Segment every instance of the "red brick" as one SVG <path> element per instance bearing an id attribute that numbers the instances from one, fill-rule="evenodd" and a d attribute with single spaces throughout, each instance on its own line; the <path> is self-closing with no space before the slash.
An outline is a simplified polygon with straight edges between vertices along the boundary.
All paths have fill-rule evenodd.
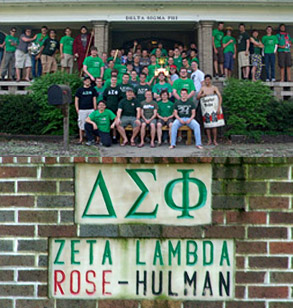
<path id="1" fill-rule="evenodd" d="M 37 173 L 37 171 L 36 167 L 0 167 L 0 178 L 10 178 L 29 177 L 36 177 Z"/>
<path id="2" fill-rule="evenodd" d="M 186 301 L 184 304 L 184 308 L 222 308 L 223 306 L 222 302 L 206 301 Z"/>
<path id="3" fill-rule="evenodd" d="M 245 296 L 245 287 L 243 286 L 236 286 L 235 289 L 235 297 L 239 299 L 243 299 Z"/>
<path id="4" fill-rule="evenodd" d="M 213 212 L 212 210 L 212 222 L 216 224 L 223 224 L 224 222 L 224 212 L 222 211 L 218 211 L 214 210 Z"/>
<path id="5" fill-rule="evenodd" d="M 85 157 L 74 157 L 74 163 L 85 163 Z"/>
<path id="6" fill-rule="evenodd" d="M 163 226 L 162 235 L 162 237 L 167 238 L 201 238 L 202 231 L 201 227 L 195 226 L 189 227 L 191 226 Z"/>
<path id="7" fill-rule="evenodd" d="M 33 207 L 34 205 L 34 197 L 30 196 L 0 196 L 0 207 Z"/>
<path id="8" fill-rule="evenodd" d="M 71 162 L 71 157 L 59 157 L 59 163 L 64 164 L 72 163 Z"/>
<path id="9" fill-rule="evenodd" d="M 289 288 L 287 287 L 280 287 L 282 286 L 276 287 L 266 287 L 254 286 L 250 286 L 248 289 L 249 298 L 268 298 L 266 299 L 273 298 L 281 298 L 285 299 L 288 298 L 289 292 Z"/>
<path id="10" fill-rule="evenodd" d="M 76 225 L 63 226 L 57 225 L 59 226 L 53 225 L 47 225 L 49 226 L 44 225 L 40 225 L 38 228 L 38 235 L 44 237 L 63 237 L 76 236 L 76 229 L 77 231 Z"/>
<path id="11" fill-rule="evenodd" d="M 11 226 L 7 225 L 0 225 L 0 236 L 20 236 L 18 237 L 25 236 L 33 236 L 34 234 L 34 226 L 29 226 L 15 225 Z"/>
<path id="12" fill-rule="evenodd" d="M 115 160 L 116 163 L 121 164 L 127 164 L 128 161 L 126 157 L 116 157 Z"/>
<path id="13" fill-rule="evenodd" d="M 33 282 L 31 281 L 38 282 L 46 282 L 48 273 L 46 270 L 20 270 L 22 271 L 18 271 L 18 281 L 24 281 Z"/>
<path id="14" fill-rule="evenodd" d="M 184 158 L 182 157 L 174 157 L 174 162 L 177 163 L 184 163 Z"/>
<path id="15" fill-rule="evenodd" d="M 270 302 L 269 304 L 269 308 L 292 308 L 293 306 L 293 302 L 291 301 L 292 302 L 288 302 L 288 300 L 285 302 Z"/>
<path id="16" fill-rule="evenodd" d="M 137 164 L 141 163 L 142 159 L 143 158 L 137 157 L 131 157 L 129 160 L 130 163 L 134 164 L 139 163 Z"/>
<path id="17" fill-rule="evenodd" d="M 0 192 L 14 192 L 14 182 L 0 182 Z"/>
<path id="18" fill-rule="evenodd" d="M 273 254 L 293 254 L 293 242 L 271 242 L 270 245 L 270 253 Z"/>
<path id="19" fill-rule="evenodd" d="M 36 157 L 31 157 L 31 163 L 42 163 L 42 157 L 38 157 L 40 156 Z"/>
<path id="20" fill-rule="evenodd" d="M 211 163 L 213 159 L 212 157 L 200 157 L 200 162 L 203 163 Z"/>
<path id="21" fill-rule="evenodd" d="M 99 308 L 118 308 L 116 307 L 123 308 L 137 308 L 138 306 L 138 302 L 133 300 L 100 300 L 99 303 Z"/>
<path id="22" fill-rule="evenodd" d="M 242 272 L 238 271 L 237 273 L 236 271 L 236 283 L 238 284 L 257 283 L 264 283 L 265 275 L 267 273 L 263 272 Z"/>
<path id="23" fill-rule="evenodd" d="M 17 163 L 22 164 L 24 164 L 28 163 L 28 157 L 17 157 Z"/>
<path id="24" fill-rule="evenodd" d="M 263 254 L 267 253 L 267 243 L 258 241 L 256 242 L 247 242 L 237 241 L 236 244 L 236 253 L 239 254 L 255 254 L 255 253 L 259 254 Z"/>
<path id="25" fill-rule="evenodd" d="M 19 211 L 19 215 L 18 218 L 19 222 L 34 222 L 45 223 L 56 222 L 57 224 L 58 216 L 58 215 L 57 211 Z"/>
<path id="26" fill-rule="evenodd" d="M 169 158 L 167 157 L 161 157 L 159 161 L 159 163 L 164 164 L 169 164 Z"/>
<path id="27" fill-rule="evenodd" d="M 102 157 L 102 163 L 107 164 L 113 164 L 114 160 L 112 157 Z"/>
<path id="28" fill-rule="evenodd" d="M 56 164 L 57 162 L 57 158 L 55 157 L 45 157 L 45 163 L 48 164 Z"/>
<path id="29" fill-rule="evenodd" d="M 14 274 L 13 270 L 0 270 L 0 281 L 4 281 L 8 282 L 9 281 L 13 281 L 14 279 Z M 0 306 L 1 308 L 1 304 Z"/>
<path id="30" fill-rule="evenodd" d="M 265 238 L 266 239 L 287 239 L 288 236 L 286 228 L 270 227 L 249 227 L 248 230 L 248 238 L 253 239 Z"/>
<path id="31" fill-rule="evenodd" d="M 236 257 L 236 268 L 239 269 L 244 269 L 245 263 L 245 258 L 243 257 Z"/>
<path id="32" fill-rule="evenodd" d="M 288 209 L 289 207 L 289 198 L 285 197 L 250 197 L 249 199 L 249 203 L 250 209 Z"/>
<path id="33" fill-rule="evenodd" d="M 268 215 L 264 212 L 257 212 L 229 211 L 226 215 L 227 219 L 227 223 L 248 224 L 266 224 L 266 215 Z"/>
<path id="34" fill-rule="evenodd" d="M 293 278 L 293 272 L 270 272 L 270 282 L 273 283 L 277 283 L 292 284 Z"/>
<path id="35" fill-rule="evenodd" d="M 270 193 L 273 194 L 292 194 L 293 192 L 293 183 L 291 182 L 271 182 L 270 185 Z"/>
<path id="36" fill-rule="evenodd" d="M 157 300 L 143 300 L 141 303 L 141 308 L 181 308 L 181 302 L 177 301 L 158 300 Z M 114 308 L 119 307 L 121 306 L 117 306 Z M 125 308 L 127 307 L 128 308 L 126 305 Z"/>
<path id="37" fill-rule="evenodd" d="M 48 295 L 48 286 L 46 285 L 39 285 L 37 286 L 38 290 L 37 292 L 38 296 L 39 297 L 47 297 Z"/>
<path id="38" fill-rule="evenodd" d="M 7 308 L 12 308 L 14 307 L 13 302 L 12 300 L 4 299 L 0 299 L 0 307 Z"/>
<path id="39" fill-rule="evenodd" d="M 240 302 L 233 301 L 229 302 L 226 302 L 226 308 L 265 308 L 265 302 L 261 302 L 257 301 L 252 302 L 244 301 L 246 302 L 238 301 Z"/>
<path id="40" fill-rule="evenodd" d="M 155 159 L 152 157 L 144 157 L 143 160 L 144 163 L 149 164 L 154 164 L 155 163 Z"/>
<path id="41" fill-rule="evenodd" d="M 211 226 L 209 227 L 205 227 L 206 231 L 205 232 L 205 237 L 224 238 L 244 238 L 245 234 L 245 230 L 244 227 L 234 226 L 236 227 L 227 227 L 215 226 Z"/>
<path id="42" fill-rule="evenodd" d="M 286 257 L 249 257 L 249 267 L 252 268 L 261 268 L 265 269 L 274 268 L 284 268 L 284 269 L 288 268 L 288 258 Z"/>
<path id="43" fill-rule="evenodd" d="M 18 182 L 18 190 L 21 192 L 56 192 L 56 182 L 54 181 L 31 181 L 21 182 L 22 181 Z"/>
<path id="44" fill-rule="evenodd" d="M 22 267 L 29 266 L 33 266 L 35 262 L 35 258 L 34 256 L 20 255 L 5 255 L 1 256 L 0 254 L 0 266 L 24 266 Z"/>
<path id="45" fill-rule="evenodd" d="M 24 296 L 33 296 L 34 294 L 34 286 L 32 285 L 0 285 L 0 296 L 6 297 L 11 296 L 19 296 L 17 297 Z"/>
<path id="46" fill-rule="evenodd" d="M 98 157 L 88 157 L 88 163 L 100 163 L 100 158 Z"/>
<path id="47" fill-rule="evenodd" d="M 2 157 L 2 164 L 9 164 L 13 163 L 13 157 Z"/>
<path id="48" fill-rule="evenodd" d="M 28 300 L 22 299 L 18 299 L 20 300 L 16 300 L 16 308 L 54 308 L 54 300 L 43 299 L 39 299 L 33 300 L 32 299 Z"/>
<path id="49" fill-rule="evenodd" d="M 283 212 L 271 212 L 270 215 L 270 224 L 288 224 L 292 225 L 293 219 L 293 213 Z"/>

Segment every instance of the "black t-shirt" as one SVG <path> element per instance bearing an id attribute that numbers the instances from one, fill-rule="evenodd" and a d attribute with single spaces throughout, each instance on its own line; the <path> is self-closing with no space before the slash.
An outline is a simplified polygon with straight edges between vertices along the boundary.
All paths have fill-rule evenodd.
<path id="1" fill-rule="evenodd" d="M 140 108 L 140 103 L 138 103 L 136 99 L 127 100 L 127 98 L 120 100 L 118 107 L 120 109 L 122 109 L 122 116 L 131 116 L 136 117 L 136 112 L 137 114 L 136 108 Z"/>
<path id="2" fill-rule="evenodd" d="M 117 112 L 118 106 L 119 101 L 122 99 L 122 93 L 119 87 L 120 86 L 112 87 L 110 86 L 106 88 L 103 93 L 103 98 L 106 102 L 106 107 L 115 113 Z"/>
<path id="3" fill-rule="evenodd" d="M 132 85 L 130 83 L 126 84 L 121 83 L 119 86 L 120 91 L 121 91 L 123 99 L 124 98 L 126 98 L 126 91 L 129 89 L 134 89 Z"/>
<path id="4" fill-rule="evenodd" d="M 44 43 L 43 45 L 44 47 L 42 54 L 45 55 L 52 56 L 59 47 L 59 42 L 55 39 L 47 38 Z"/>
<path id="5" fill-rule="evenodd" d="M 3 44 L 4 40 L 5 42 L 5 37 L 6 37 L 4 33 L 0 32 L 0 44 Z M 5 49 L 1 47 L 0 48 L 1 51 Z"/>
<path id="6" fill-rule="evenodd" d="M 136 100 L 137 98 L 138 102 L 143 102 L 141 101 L 145 100 L 145 93 L 147 90 L 151 90 L 151 87 L 150 86 L 146 84 L 144 85 L 138 84 L 137 88 L 136 86 L 135 88 Z"/>
<path id="7" fill-rule="evenodd" d="M 178 111 L 178 116 L 181 118 L 190 118 L 192 114 L 192 110 L 196 109 L 195 108 L 195 104 L 190 100 L 186 100 L 188 101 L 184 102 L 180 100 L 177 100 L 174 105 L 174 109 Z"/>
<path id="8" fill-rule="evenodd" d="M 236 43 L 238 43 L 237 48 L 238 52 L 245 51 L 246 51 L 246 40 L 249 40 L 249 35 L 245 32 L 241 33 L 240 33 L 238 38 L 238 42 Z"/>
<path id="9" fill-rule="evenodd" d="M 79 109 L 83 110 L 88 109 L 94 109 L 93 100 L 94 97 L 98 97 L 98 94 L 94 88 L 86 88 L 82 87 L 78 89 L 75 96 L 79 98 Z"/>

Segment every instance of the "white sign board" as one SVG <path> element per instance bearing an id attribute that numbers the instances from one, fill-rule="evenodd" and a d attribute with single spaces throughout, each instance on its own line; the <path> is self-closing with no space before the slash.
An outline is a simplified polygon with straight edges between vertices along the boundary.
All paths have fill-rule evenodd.
<path id="1" fill-rule="evenodd" d="M 210 164 L 186 165 L 188 164 L 160 165 L 105 165 L 77 164 L 76 169 L 76 180 L 75 185 L 76 199 L 75 222 L 81 224 L 110 224 L 135 223 L 181 225 L 199 225 L 211 223 L 211 191 L 212 173 Z"/>
<path id="2" fill-rule="evenodd" d="M 158 298 L 188 300 L 228 300 L 234 298 L 234 240 L 226 240 L 164 239 L 121 239 L 99 238 L 58 238 L 50 240 L 49 263 L 49 294 L 51 298 L 98 299 L 116 298 L 131 299 L 154 299 Z"/>

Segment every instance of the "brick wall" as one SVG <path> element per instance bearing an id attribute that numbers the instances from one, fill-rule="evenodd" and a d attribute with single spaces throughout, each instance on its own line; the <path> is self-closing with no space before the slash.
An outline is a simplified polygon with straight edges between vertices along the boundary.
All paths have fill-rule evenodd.
<path id="1" fill-rule="evenodd" d="M 120 158 L 16 157 L 2 157 L 0 161 L 0 308 L 7 308 L 124 308 L 147 308 L 151 307 L 188 308 L 293 308 L 293 242 L 292 238 L 293 228 L 293 210 L 292 206 L 293 186 L 292 174 L 293 162 L 292 158 Z M 237 265 L 235 279 L 236 283 L 235 300 L 224 302 L 132 301 L 124 300 L 119 301 L 107 300 L 96 301 L 64 300 L 47 299 L 47 287 L 48 237 L 71 237 L 75 236 L 120 237 L 211 238 L 235 238 Z M 74 164 L 79 162 L 92 163 L 189 163 L 211 163 L 213 167 L 213 182 L 212 187 L 213 197 L 212 208 L 213 225 L 208 226 L 184 227 L 133 225 L 114 226 L 74 225 Z"/>

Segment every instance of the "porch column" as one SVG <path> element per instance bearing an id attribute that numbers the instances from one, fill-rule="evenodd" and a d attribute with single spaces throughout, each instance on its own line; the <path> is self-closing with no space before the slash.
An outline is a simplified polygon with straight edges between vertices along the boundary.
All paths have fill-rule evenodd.
<path id="1" fill-rule="evenodd" d="M 94 44 L 97 48 L 98 50 L 98 55 L 101 56 L 103 51 L 108 53 L 109 45 L 109 23 L 106 21 L 93 21 L 94 37 Z"/>
<path id="2" fill-rule="evenodd" d="M 198 34 L 198 53 L 200 65 L 200 69 L 206 74 L 210 74 L 213 75 L 213 60 L 212 39 L 212 30 L 214 23 L 214 21 L 199 21 L 198 28 L 197 26 Z"/>

